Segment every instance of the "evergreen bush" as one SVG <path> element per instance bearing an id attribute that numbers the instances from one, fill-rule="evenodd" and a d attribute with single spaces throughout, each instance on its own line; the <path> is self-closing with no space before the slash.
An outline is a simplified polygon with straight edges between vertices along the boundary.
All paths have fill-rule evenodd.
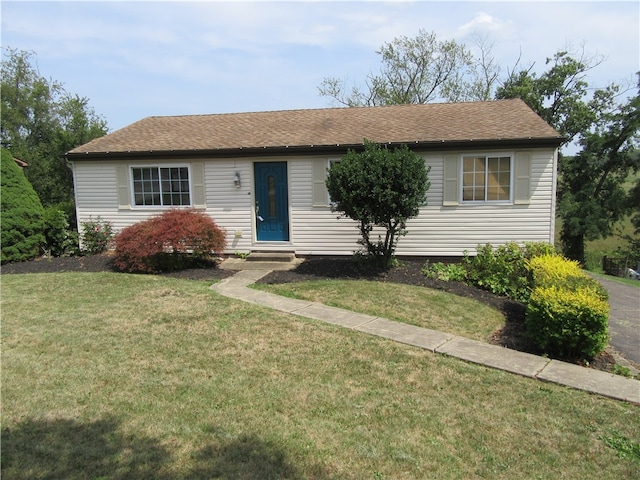
<path id="1" fill-rule="evenodd" d="M 226 245 L 225 234 L 208 215 L 191 210 L 173 209 L 160 215 L 135 224 L 122 230 L 115 238 L 115 257 L 113 263 L 118 270 L 130 272 L 151 273 L 183 269 L 208 259 L 214 255 L 222 253 Z"/>
<path id="2" fill-rule="evenodd" d="M 39 255 L 40 249 L 44 242 L 44 211 L 39 198 L 9 151 L 2 149 L 1 154 L 0 180 L 1 214 L 0 234 L 1 252 L 1 263 L 14 262 L 29 260 Z"/>
<path id="3" fill-rule="evenodd" d="M 407 234 L 406 224 L 409 219 L 417 216 L 421 208 L 427 205 L 427 192 L 430 187 L 429 175 L 430 167 L 426 166 L 424 159 L 404 145 L 399 148 L 392 149 L 365 140 L 365 149 L 360 152 L 350 150 L 339 162 L 333 163 L 327 174 L 326 186 L 335 210 L 357 222 L 361 238 L 358 242 L 362 247 L 357 253 L 357 260 L 368 260 L 375 266 L 387 268 L 395 264 L 394 255 L 399 238 Z"/>

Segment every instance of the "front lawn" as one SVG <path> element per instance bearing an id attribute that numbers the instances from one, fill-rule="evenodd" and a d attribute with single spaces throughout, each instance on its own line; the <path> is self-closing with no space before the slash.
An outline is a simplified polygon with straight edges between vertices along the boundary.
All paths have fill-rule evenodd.
<path id="1" fill-rule="evenodd" d="M 417 326 L 445 332 L 486 342 L 490 335 L 503 326 L 505 322 L 504 316 L 497 310 L 477 301 L 449 293 L 417 286 L 413 286 L 382 282 L 343 280 L 323 280 L 270 285 L 254 283 L 253 287 L 281 295 L 315 302 L 406 323 Z"/>
<path id="2" fill-rule="evenodd" d="M 151 479 L 308 479 L 525 478 L 610 479 L 640 477 L 637 436 L 640 431 L 640 407 L 466 363 L 395 342 L 226 299 L 210 290 L 207 283 L 159 277 L 108 273 L 68 273 L 58 274 L 2 275 L 2 477 L 25 479 Z"/>

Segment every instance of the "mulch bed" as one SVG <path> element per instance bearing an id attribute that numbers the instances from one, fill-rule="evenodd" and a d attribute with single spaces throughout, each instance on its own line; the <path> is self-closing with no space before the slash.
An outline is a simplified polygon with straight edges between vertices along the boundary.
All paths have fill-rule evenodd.
<path id="1" fill-rule="evenodd" d="M 421 271 L 426 259 L 420 258 L 402 258 L 399 266 L 386 271 L 366 269 L 352 261 L 351 257 L 309 257 L 294 270 L 286 271 L 274 271 L 262 279 L 258 283 L 274 284 L 323 279 L 344 279 L 363 280 L 403 284 L 431 288 L 474 299 L 490 306 L 502 312 L 506 319 L 505 326 L 491 335 L 487 342 L 524 352 L 540 354 L 527 340 L 524 322 L 525 308 L 522 304 L 460 282 L 447 282 L 426 278 Z M 0 273 L 8 274 L 75 272 L 92 272 L 113 271 L 110 255 L 91 255 L 93 256 L 73 257 L 43 258 L 32 261 L 2 265 Z M 220 269 L 214 261 L 199 268 L 194 268 L 161 274 L 169 277 L 199 281 L 217 281 L 233 275 L 234 271 Z M 612 371 L 616 363 L 612 355 L 605 351 L 593 360 L 588 366 L 599 370 Z"/>

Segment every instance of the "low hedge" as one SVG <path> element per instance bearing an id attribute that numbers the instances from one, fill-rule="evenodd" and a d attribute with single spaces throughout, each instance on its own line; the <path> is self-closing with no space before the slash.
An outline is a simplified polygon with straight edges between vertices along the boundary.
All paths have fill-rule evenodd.
<path id="1" fill-rule="evenodd" d="M 528 263 L 533 289 L 528 301 L 525 320 L 529 336 L 534 343 L 547 354 L 564 358 L 591 359 L 603 350 L 608 342 L 608 324 L 609 308 L 607 292 L 597 281 L 587 276 L 580 268 L 579 264 L 558 256 L 545 255 L 531 259 Z"/>

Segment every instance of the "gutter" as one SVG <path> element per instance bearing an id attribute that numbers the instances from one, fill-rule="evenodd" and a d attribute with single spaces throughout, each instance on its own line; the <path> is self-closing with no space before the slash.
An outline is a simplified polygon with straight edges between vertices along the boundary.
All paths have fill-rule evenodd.
<path id="1" fill-rule="evenodd" d="M 64 156 L 67 161 L 137 159 L 152 159 L 156 158 L 169 159 L 202 157 L 215 158 L 233 158 L 253 156 L 278 156 L 294 154 L 303 155 L 329 155 L 344 154 L 349 150 L 362 151 L 365 143 L 351 144 L 249 147 L 206 149 L 170 150 L 126 151 L 80 152 L 67 152 Z M 396 148 L 405 145 L 413 150 L 428 150 L 434 152 L 445 150 L 476 150 L 480 149 L 516 147 L 521 148 L 544 147 L 558 148 L 566 139 L 560 137 L 549 137 L 545 138 L 489 139 L 444 141 L 386 142 L 375 142 L 390 148 Z"/>

